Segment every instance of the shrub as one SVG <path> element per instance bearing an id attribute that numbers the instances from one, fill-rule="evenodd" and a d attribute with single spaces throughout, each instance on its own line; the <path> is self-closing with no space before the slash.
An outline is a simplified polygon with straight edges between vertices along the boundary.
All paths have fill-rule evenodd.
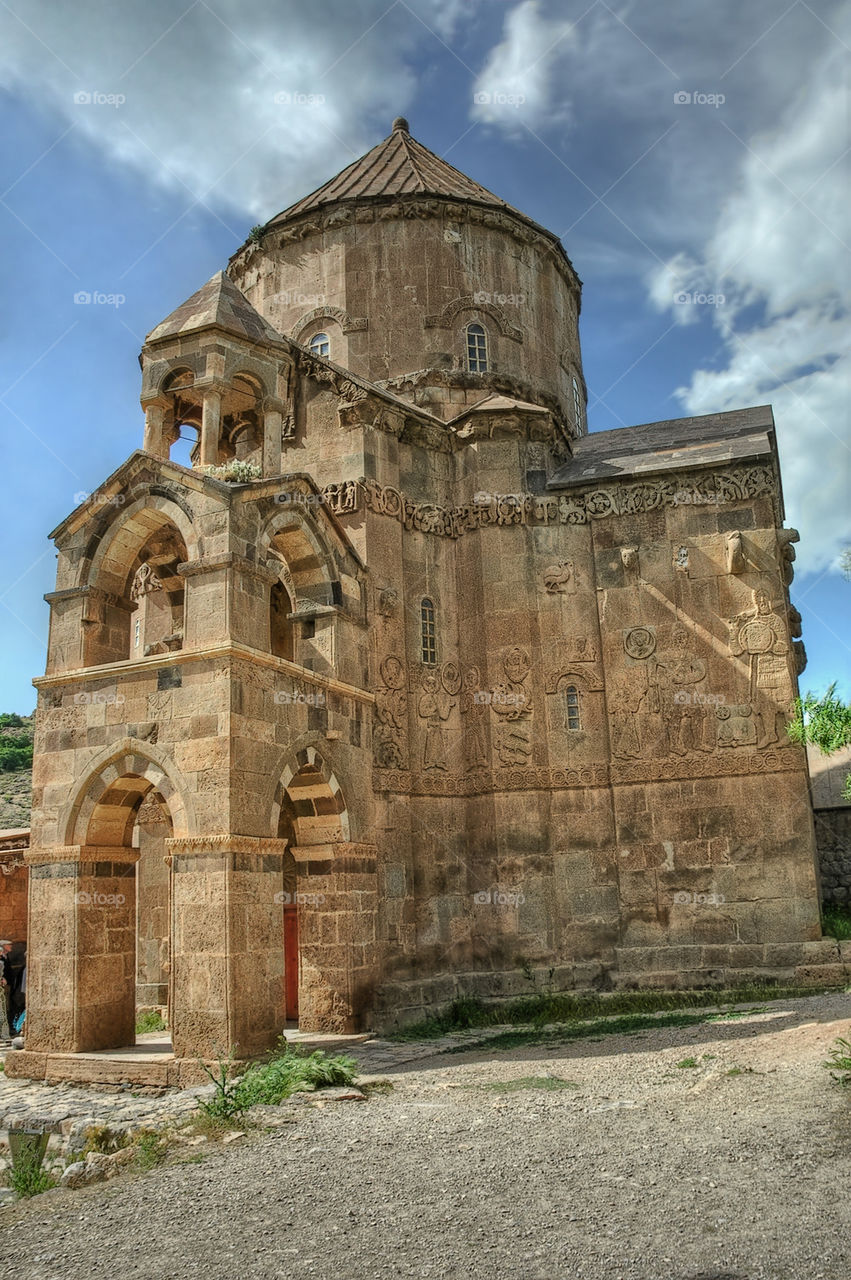
<path id="1" fill-rule="evenodd" d="M 129 1137 L 126 1131 L 114 1129 L 107 1125 L 96 1125 L 88 1128 L 85 1132 L 85 1144 L 80 1159 L 85 1158 L 85 1154 L 92 1153 L 111 1155 L 128 1145 Z"/>
<path id="2" fill-rule="evenodd" d="M 832 1049 L 830 1058 L 822 1065 L 830 1071 L 832 1079 L 844 1087 L 851 1087 L 851 1041 L 838 1036 Z"/>
<path id="3" fill-rule="evenodd" d="M 284 1043 L 280 1051 L 266 1063 L 252 1065 L 241 1078 L 232 1081 L 230 1074 L 233 1062 L 233 1050 L 226 1059 L 219 1059 L 216 1071 L 201 1063 L 215 1087 L 214 1097 L 198 1101 L 202 1112 L 213 1121 L 228 1121 L 242 1114 L 252 1106 L 260 1104 L 276 1105 L 298 1090 L 311 1090 L 334 1085 L 351 1085 L 356 1077 L 357 1065 L 354 1059 L 341 1055 L 329 1056 L 320 1050 L 308 1055 Z"/>
<path id="4" fill-rule="evenodd" d="M 136 1034 L 142 1034 L 159 1031 L 167 1029 L 167 1025 L 162 1016 L 159 1010 L 148 1010 L 137 1017 L 135 1029 Z"/>

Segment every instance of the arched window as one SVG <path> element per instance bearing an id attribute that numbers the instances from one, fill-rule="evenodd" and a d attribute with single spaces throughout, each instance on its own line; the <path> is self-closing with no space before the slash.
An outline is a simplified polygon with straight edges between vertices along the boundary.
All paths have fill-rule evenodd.
<path id="1" fill-rule="evenodd" d="M 578 431 L 583 431 L 584 427 L 584 418 L 582 396 L 577 378 L 574 376 L 572 380 L 574 411 L 575 424 Z"/>
<path id="2" fill-rule="evenodd" d="M 421 634 L 422 662 L 426 665 L 435 666 L 437 661 L 435 615 L 435 607 L 433 601 L 428 598 L 423 598 L 421 605 Z"/>
<path id="3" fill-rule="evenodd" d="M 564 691 L 565 707 L 565 727 L 570 731 L 579 731 L 581 727 L 579 693 L 575 685 L 568 685 Z"/>
<path id="4" fill-rule="evenodd" d="M 483 373 L 488 371 L 487 335 L 483 326 L 478 323 L 472 323 L 466 326 L 466 354 L 467 368 L 470 372 Z"/>
<path id="5" fill-rule="evenodd" d="M 324 331 L 316 334 L 310 339 L 309 348 L 313 353 L 323 357 L 329 357 L 330 351 L 330 344 L 328 335 Z"/>

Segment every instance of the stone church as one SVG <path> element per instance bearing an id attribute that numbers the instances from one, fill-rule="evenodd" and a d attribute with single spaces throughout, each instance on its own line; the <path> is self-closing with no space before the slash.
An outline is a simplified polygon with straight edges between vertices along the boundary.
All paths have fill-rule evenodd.
<path id="1" fill-rule="evenodd" d="M 799 616 L 788 600 L 797 532 L 786 528 L 773 418 L 769 406 L 589 434 L 578 327 L 582 285 L 558 238 L 425 148 L 399 118 L 387 138 L 317 190 L 256 229 L 228 265 L 151 331 L 141 352 L 144 444 L 53 532 L 59 565 L 50 603 L 49 655 L 38 693 L 29 897 L 29 1031 L 9 1073 L 48 1077 L 51 1056 L 132 1045 L 137 1007 L 167 1008 L 176 1074 L 234 1045 L 241 1058 L 266 1049 L 286 1025 L 338 1032 L 401 1025 L 464 995 L 495 998 L 528 990 L 530 973 L 560 989 L 713 986 L 746 979 L 823 979 L 831 946 L 822 942 L 806 755 L 784 732 L 803 659 Z"/>

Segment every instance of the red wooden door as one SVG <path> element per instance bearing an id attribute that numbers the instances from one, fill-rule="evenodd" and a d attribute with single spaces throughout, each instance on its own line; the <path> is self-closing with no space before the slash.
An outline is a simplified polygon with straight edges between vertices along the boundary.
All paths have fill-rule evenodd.
<path id="1" fill-rule="evenodd" d="M 298 941 L 298 914 L 296 906 L 284 907 L 284 948 L 285 970 L 284 978 L 285 988 L 285 1014 L 287 1021 L 298 1021 L 298 1011 L 299 952 Z"/>

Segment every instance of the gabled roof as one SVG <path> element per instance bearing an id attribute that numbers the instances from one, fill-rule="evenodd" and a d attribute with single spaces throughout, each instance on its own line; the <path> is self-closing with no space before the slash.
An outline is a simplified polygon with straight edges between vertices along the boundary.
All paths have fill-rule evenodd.
<path id="1" fill-rule="evenodd" d="M 772 456 L 775 450 L 773 413 L 770 405 L 589 433 L 574 441 L 572 457 L 560 467 L 547 484 L 549 489 L 568 488 L 607 479 L 638 477 L 642 475 L 692 467 L 729 463 Z"/>
<path id="2" fill-rule="evenodd" d="M 443 196 L 500 209 L 536 227 L 530 219 L 438 156 L 410 135 L 407 121 L 400 117 L 395 120 L 390 135 L 319 188 L 271 219 L 267 226 L 271 227 L 322 207 L 341 202 L 409 195 Z"/>
<path id="3" fill-rule="evenodd" d="M 177 308 L 147 335 L 146 345 L 203 328 L 216 327 L 253 341 L 270 341 L 280 344 L 285 340 L 255 309 L 244 295 L 223 271 L 219 271 L 201 288 Z"/>
<path id="4" fill-rule="evenodd" d="M 545 406 L 509 397 L 500 393 L 491 393 L 490 395 L 472 405 L 467 406 L 450 420 L 450 424 L 454 424 L 463 420 L 474 414 L 495 412 L 504 413 L 516 412 L 535 413 L 546 415 L 550 412 Z"/>

